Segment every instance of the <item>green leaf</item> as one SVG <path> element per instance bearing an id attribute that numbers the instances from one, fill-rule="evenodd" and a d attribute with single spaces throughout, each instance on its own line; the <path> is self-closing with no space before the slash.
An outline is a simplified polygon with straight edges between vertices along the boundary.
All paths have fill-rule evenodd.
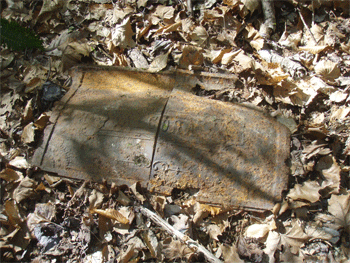
<path id="1" fill-rule="evenodd" d="M 36 48 L 41 50 L 45 50 L 42 45 L 42 42 L 38 36 L 30 29 L 24 27 L 13 21 L 9 21 L 5 19 L 1 19 L 0 28 L 0 37 L 1 45 L 5 45 L 9 48 L 13 50 L 18 51 L 28 49 L 32 49 Z"/>

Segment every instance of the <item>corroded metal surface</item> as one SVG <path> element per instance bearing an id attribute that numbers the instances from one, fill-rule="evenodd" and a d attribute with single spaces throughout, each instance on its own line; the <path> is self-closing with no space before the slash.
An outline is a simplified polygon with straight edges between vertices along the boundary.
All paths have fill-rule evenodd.
<path id="1" fill-rule="evenodd" d="M 270 209 L 281 197 L 282 190 L 286 188 L 288 172 L 285 162 L 289 155 L 289 132 L 285 127 L 261 112 L 242 105 L 226 103 L 196 96 L 190 93 L 191 88 L 197 85 L 209 90 L 229 87 L 234 85 L 236 77 L 211 74 L 192 74 L 184 72 L 172 72 L 157 74 L 119 69 L 83 68 L 74 72 L 74 86 L 65 96 L 51 118 L 53 124 L 45 130 L 45 134 L 40 147 L 35 153 L 33 163 L 46 170 L 70 177 L 86 179 L 115 181 L 120 184 L 129 184 L 139 181 L 152 191 L 170 195 L 174 188 L 184 189 L 189 188 L 198 190 L 197 197 L 199 201 L 231 207 L 244 207 L 254 209 Z"/>

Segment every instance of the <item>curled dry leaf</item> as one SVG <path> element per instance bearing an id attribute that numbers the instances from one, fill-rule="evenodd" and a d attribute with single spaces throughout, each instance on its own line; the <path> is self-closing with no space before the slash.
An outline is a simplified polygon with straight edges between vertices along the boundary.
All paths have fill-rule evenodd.
<path id="1" fill-rule="evenodd" d="M 117 220 L 119 222 L 123 224 L 128 224 L 129 222 L 129 220 L 123 216 L 120 212 L 116 210 L 111 208 L 105 209 L 96 209 L 94 208 L 89 211 L 92 213 L 96 213 L 105 217 L 113 220 Z"/>
<path id="2" fill-rule="evenodd" d="M 340 69 L 338 65 L 338 64 L 328 60 L 323 60 L 319 62 L 318 62 L 315 67 L 315 72 L 325 78 L 331 80 L 333 80 L 339 77 L 340 75 Z"/>
<path id="3" fill-rule="evenodd" d="M 30 99 L 27 103 L 24 110 L 22 117 L 23 122 L 27 123 L 33 120 L 33 99 Z"/>

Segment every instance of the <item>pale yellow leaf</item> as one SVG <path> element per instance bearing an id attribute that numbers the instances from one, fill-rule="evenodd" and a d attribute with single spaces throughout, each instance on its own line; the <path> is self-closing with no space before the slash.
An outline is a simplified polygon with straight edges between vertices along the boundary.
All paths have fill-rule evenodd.
<path id="1" fill-rule="evenodd" d="M 263 238 L 269 233 L 270 229 L 268 225 L 269 224 L 253 224 L 248 227 L 245 232 L 245 236 L 251 238 Z"/>
<path id="2" fill-rule="evenodd" d="M 299 47 L 299 50 L 311 52 L 309 53 L 313 54 L 318 54 L 328 49 L 330 47 L 326 45 L 322 46 L 303 46 Z"/>
<path id="3" fill-rule="evenodd" d="M 110 208 L 106 209 L 91 209 L 90 212 L 92 213 L 96 213 L 100 215 L 113 220 L 117 220 L 119 222 L 123 224 L 128 224 L 129 222 L 130 221 L 121 214 L 121 213 L 114 209 Z"/>

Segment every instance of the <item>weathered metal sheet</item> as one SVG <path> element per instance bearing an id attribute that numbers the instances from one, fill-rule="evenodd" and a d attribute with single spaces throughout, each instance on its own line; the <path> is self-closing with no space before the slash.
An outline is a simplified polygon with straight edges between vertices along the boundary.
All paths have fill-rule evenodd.
<path id="1" fill-rule="evenodd" d="M 73 88 L 65 96 L 51 118 L 53 124 L 46 129 L 40 148 L 35 152 L 33 163 L 45 170 L 74 178 L 115 181 L 120 184 L 129 184 L 139 181 L 152 191 L 168 194 L 175 188 L 185 189 L 190 188 L 198 190 L 197 197 L 199 201 L 231 207 L 244 207 L 254 209 L 270 209 L 281 197 L 282 190 L 286 188 L 288 172 L 285 162 L 289 155 L 289 132 L 285 127 L 263 113 L 243 105 L 231 104 L 196 96 L 189 92 L 196 84 L 210 90 L 233 86 L 236 79 L 232 76 L 227 76 L 212 74 L 192 74 L 183 72 L 151 73 L 121 69 L 83 68 L 75 72 Z"/>

